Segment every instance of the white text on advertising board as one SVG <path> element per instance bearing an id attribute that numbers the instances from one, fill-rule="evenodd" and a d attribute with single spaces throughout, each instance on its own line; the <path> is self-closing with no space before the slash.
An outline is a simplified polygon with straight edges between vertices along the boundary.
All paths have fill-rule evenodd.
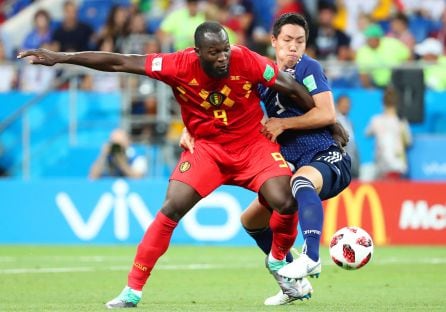
<path id="1" fill-rule="evenodd" d="M 399 227 L 402 229 L 426 229 L 441 230 L 446 229 L 446 207 L 440 204 L 436 204 L 429 207 L 428 203 L 422 200 L 414 202 L 410 200 L 405 200 L 402 205 L 399 223 Z"/>
<path id="2" fill-rule="evenodd" d="M 137 220 L 143 232 L 155 218 L 145 204 L 141 196 L 134 192 L 130 192 L 128 184 L 122 180 L 117 180 L 112 187 L 112 192 L 107 192 L 101 195 L 96 205 L 91 211 L 89 217 L 84 220 L 70 197 L 67 193 L 63 192 L 58 193 L 55 200 L 58 208 L 73 232 L 79 239 L 87 241 L 92 240 L 96 237 L 103 227 L 108 217 L 113 216 L 113 226 L 114 236 L 119 240 L 124 241 L 128 239 L 130 235 L 130 225 L 129 218 L 131 214 Z M 224 241 L 233 238 L 240 231 L 240 220 L 241 206 L 235 197 L 228 193 L 224 192 L 216 192 L 203 199 L 183 218 L 182 223 L 186 232 L 193 238 L 198 240 L 213 241 Z M 225 224 L 213 225 L 201 224 L 198 220 L 197 216 L 199 209 L 216 209 L 214 208 L 222 209 L 227 216 Z"/>

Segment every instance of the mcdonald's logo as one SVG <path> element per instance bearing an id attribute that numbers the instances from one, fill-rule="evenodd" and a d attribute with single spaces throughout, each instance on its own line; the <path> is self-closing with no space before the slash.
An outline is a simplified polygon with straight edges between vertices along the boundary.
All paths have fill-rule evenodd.
<path id="1" fill-rule="evenodd" d="M 355 194 L 349 187 L 337 196 L 327 201 L 325 209 L 324 218 L 323 238 L 322 239 L 325 244 L 329 244 L 331 237 L 340 226 L 338 225 L 339 209 L 341 206 L 341 198 L 343 202 L 347 220 L 347 224 L 344 226 L 356 226 L 361 227 L 363 220 L 363 212 L 366 206 L 366 200 L 368 201 L 369 213 L 371 218 L 372 232 L 372 236 L 376 245 L 382 245 L 386 244 L 387 240 L 384 215 L 381 201 L 375 188 L 369 184 L 362 184 L 356 189 Z"/>

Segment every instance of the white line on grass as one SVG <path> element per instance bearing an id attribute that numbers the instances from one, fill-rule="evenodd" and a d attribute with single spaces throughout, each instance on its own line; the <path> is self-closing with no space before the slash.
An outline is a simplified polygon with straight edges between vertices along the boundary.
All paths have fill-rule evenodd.
<path id="1" fill-rule="evenodd" d="M 21 274 L 44 273 L 62 273 L 83 272 L 106 271 L 126 271 L 130 269 L 129 265 L 116 265 L 112 266 L 103 266 L 99 268 L 90 266 L 74 267 L 67 267 L 31 268 L 18 268 L 0 269 L 0 274 Z M 158 270 L 205 270 L 228 269 L 256 269 L 260 267 L 258 263 L 251 262 L 253 263 L 237 264 L 232 265 L 224 264 L 208 264 L 204 263 L 200 264 L 185 264 L 181 265 L 165 264 L 160 264 L 155 268 Z M 396 264 L 400 265 L 411 264 L 426 264 L 439 265 L 446 264 L 446 258 L 431 258 L 409 259 L 405 259 L 394 257 L 381 259 L 372 259 L 373 265 L 383 265 Z M 325 261 L 323 265 L 335 265 L 330 261 Z"/>
<path id="2" fill-rule="evenodd" d="M 20 268 L 0 269 L 0 274 L 18 274 L 41 273 L 60 273 L 81 272 L 104 271 L 124 271 L 129 270 L 130 266 L 110 266 L 105 268 L 103 267 L 99 268 L 95 267 L 71 267 L 49 268 Z M 179 265 L 164 265 L 162 264 L 157 266 L 157 270 L 208 270 L 223 269 L 246 268 L 257 268 L 259 265 L 237 265 L 233 266 L 223 265 L 201 264 Z"/>

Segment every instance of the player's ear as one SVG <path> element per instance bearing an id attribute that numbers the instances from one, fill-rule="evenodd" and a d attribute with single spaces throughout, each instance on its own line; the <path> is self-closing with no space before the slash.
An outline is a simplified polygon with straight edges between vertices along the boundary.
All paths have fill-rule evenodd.
<path id="1" fill-rule="evenodd" d="M 194 50 L 197 55 L 199 55 L 199 48 L 195 47 L 194 46 Z"/>
<path id="2" fill-rule="evenodd" d="M 277 40 L 275 36 L 273 35 L 271 35 L 271 46 L 274 48 L 276 48 L 276 44 Z"/>

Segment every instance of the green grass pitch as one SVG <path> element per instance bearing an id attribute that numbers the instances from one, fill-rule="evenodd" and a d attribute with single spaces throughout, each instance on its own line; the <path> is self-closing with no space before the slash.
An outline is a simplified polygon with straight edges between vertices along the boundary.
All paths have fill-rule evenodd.
<path id="1" fill-rule="evenodd" d="M 262 304 L 265 298 L 276 293 L 278 289 L 274 281 L 263 266 L 264 257 L 255 247 L 212 247 L 206 246 L 194 247 L 173 245 L 159 261 L 146 287 L 137 311 L 276 311 L 446 311 L 446 247 L 376 247 L 371 263 L 357 271 L 345 271 L 335 266 L 328 257 L 328 249 L 322 248 L 323 271 L 319 279 L 311 279 L 314 289 L 312 300 L 279 307 L 267 307 Z M 0 311 L 105 311 L 104 303 L 118 294 L 125 284 L 127 274 L 133 259 L 135 246 L 124 247 L 120 246 L 12 246 L 2 245 L 0 249 Z"/>

